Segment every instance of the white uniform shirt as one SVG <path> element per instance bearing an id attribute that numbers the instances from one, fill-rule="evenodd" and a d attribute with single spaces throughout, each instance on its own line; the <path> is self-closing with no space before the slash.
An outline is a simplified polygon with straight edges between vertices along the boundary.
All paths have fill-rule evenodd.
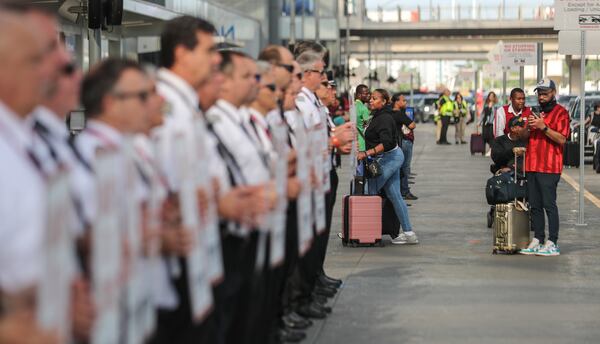
<path id="1" fill-rule="evenodd" d="M 496 111 L 493 124 L 494 132 L 494 137 L 498 137 L 504 135 L 504 130 L 506 126 L 506 114 L 502 105 Z M 516 116 L 521 116 L 523 112 L 524 108 L 517 113 L 514 109 L 511 102 L 508 108 L 508 112 Z"/>
<path id="2" fill-rule="evenodd" d="M 206 155 L 204 160 L 194 159 L 198 173 L 207 173 L 219 181 L 219 188 L 221 192 L 227 192 L 230 187 L 226 166 L 220 157 L 216 148 L 216 142 L 212 136 L 207 134 L 206 122 L 199 108 L 199 101 L 197 93 L 185 80 L 169 70 L 164 68 L 158 71 L 158 81 L 157 88 L 160 95 L 164 97 L 168 108 L 165 114 L 165 120 L 162 126 L 154 130 L 152 136 L 157 142 L 156 159 L 161 170 L 161 174 L 165 176 L 170 190 L 178 191 L 180 182 L 176 151 L 179 147 L 174 146 L 174 135 L 183 135 L 185 143 L 195 148 L 197 144 L 203 145 Z M 164 309 L 175 309 L 179 303 L 178 296 L 171 282 L 171 274 L 177 275 L 172 261 L 167 259 L 162 262 L 160 268 L 156 300 L 158 307 Z M 196 131 L 201 131 L 202 136 Z"/>
<path id="3" fill-rule="evenodd" d="M 267 120 L 267 118 L 256 110 L 252 108 L 249 109 L 250 118 L 250 122 L 254 130 L 258 137 L 260 146 L 264 153 L 269 157 L 270 161 L 277 159 L 277 155 L 274 148 L 269 127 L 270 125 Z"/>
<path id="4" fill-rule="evenodd" d="M 0 101 L 0 167 L 0 237 L 0 288 L 7 293 L 13 293 L 25 288 L 33 286 L 40 278 L 46 215 L 46 208 L 45 183 L 43 174 L 38 170 L 28 154 L 28 150 L 32 143 L 32 133 L 26 122 L 22 120 Z"/>
<path id="5" fill-rule="evenodd" d="M 320 107 L 320 103 L 315 94 L 311 91 L 305 87 L 303 87 L 298 95 L 296 99 L 296 105 L 303 117 L 305 124 L 308 129 L 311 129 L 323 123 L 321 115 Z"/>
<path id="6" fill-rule="evenodd" d="M 70 174 L 70 186 L 72 195 L 74 199 L 74 210 L 73 214 L 77 216 L 73 221 L 73 231 L 77 234 L 81 234 L 89 223 L 90 219 L 86 217 L 83 211 L 83 206 L 88 195 L 86 195 L 85 183 L 89 180 L 94 178 L 88 162 L 83 163 L 76 156 L 69 144 L 69 132 L 65 122 L 49 109 L 44 107 L 39 107 L 34 112 L 30 120 L 35 132 L 33 152 L 40 161 L 45 173 L 49 176 L 58 172 L 60 167 Z"/>
<path id="7" fill-rule="evenodd" d="M 225 100 L 218 100 L 216 104 L 209 110 L 207 115 L 213 120 L 213 127 L 215 132 L 234 157 L 240 168 L 244 179 L 243 184 L 252 185 L 264 184 L 270 180 L 270 174 L 264 157 L 257 146 L 256 142 L 252 135 L 252 130 L 248 123 L 243 122 L 246 118 L 244 113 Z"/>
<path id="8" fill-rule="evenodd" d="M 76 137 L 75 144 L 83 159 L 93 167 L 96 156 L 97 150 L 103 148 L 113 148 L 120 149 L 123 144 L 123 136 L 114 128 L 100 121 L 91 119 L 87 121 L 86 128 Z M 97 210 L 97 202 L 96 179 L 93 173 L 83 173 L 77 176 L 77 184 L 85 196 L 82 206 L 85 217 L 91 224 L 95 221 Z"/>

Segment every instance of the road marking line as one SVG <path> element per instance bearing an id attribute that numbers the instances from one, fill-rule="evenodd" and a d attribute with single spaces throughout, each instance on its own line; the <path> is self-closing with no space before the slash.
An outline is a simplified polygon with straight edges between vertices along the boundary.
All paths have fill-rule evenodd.
<path id="1" fill-rule="evenodd" d="M 584 188 L 584 196 L 597 207 L 600 208 L 600 199 Z M 578 193 L 580 189 L 579 187 L 579 183 L 567 174 L 563 172 L 562 177 L 568 184 L 570 184 Z"/>

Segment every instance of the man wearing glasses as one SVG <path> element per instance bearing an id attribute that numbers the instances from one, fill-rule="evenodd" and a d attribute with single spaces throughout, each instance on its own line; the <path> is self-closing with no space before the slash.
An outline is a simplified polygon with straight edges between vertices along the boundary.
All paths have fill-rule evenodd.
<path id="1" fill-rule="evenodd" d="M 527 248 L 520 251 L 520 254 L 544 256 L 560 256 L 560 250 L 557 244 L 559 229 L 559 215 L 556 203 L 557 193 L 557 187 L 563 167 L 563 148 L 569 133 L 569 116 L 567 112 L 562 106 L 557 104 L 556 97 L 556 87 L 554 81 L 547 79 L 542 79 L 535 88 L 537 92 L 541 111 L 540 115 L 532 114 L 528 118 L 530 132 L 528 147 L 528 155 L 526 159 L 525 170 L 527 174 L 528 197 L 531 211 L 531 226 L 535 233 L 535 237 Z M 549 235 L 548 239 L 544 244 L 545 234 L 545 214 L 548 218 Z"/>

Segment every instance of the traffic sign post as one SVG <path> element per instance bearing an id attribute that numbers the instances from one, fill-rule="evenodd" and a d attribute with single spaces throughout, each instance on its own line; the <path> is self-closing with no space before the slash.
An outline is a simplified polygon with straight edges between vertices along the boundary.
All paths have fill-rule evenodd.
<path id="1" fill-rule="evenodd" d="M 600 30 L 600 7 L 597 2 L 584 0 L 555 0 L 555 16 L 554 29 L 561 31 L 580 31 L 581 40 L 580 49 L 581 77 L 579 131 L 580 158 L 579 171 L 579 214 L 577 224 L 579 226 L 585 226 L 584 210 L 585 206 L 584 175 L 584 171 L 585 127 L 585 85 L 586 31 L 595 31 Z"/>

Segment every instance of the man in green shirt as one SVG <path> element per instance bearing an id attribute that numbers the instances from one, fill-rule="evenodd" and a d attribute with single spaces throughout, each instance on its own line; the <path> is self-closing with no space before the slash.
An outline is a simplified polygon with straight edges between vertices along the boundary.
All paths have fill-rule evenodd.
<path id="1" fill-rule="evenodd" d="M 359 151 L 364 151 L 365 149 L 364 130 L 364 126 L 367 122 L 369 118 L 370 114 L 368 107 L 370 100 L 371 95 L 368 86 L 361 84 L 356 87 L 355 98 L 357 118 L 357 129 L 360 133 L 358 135 Z"/>

